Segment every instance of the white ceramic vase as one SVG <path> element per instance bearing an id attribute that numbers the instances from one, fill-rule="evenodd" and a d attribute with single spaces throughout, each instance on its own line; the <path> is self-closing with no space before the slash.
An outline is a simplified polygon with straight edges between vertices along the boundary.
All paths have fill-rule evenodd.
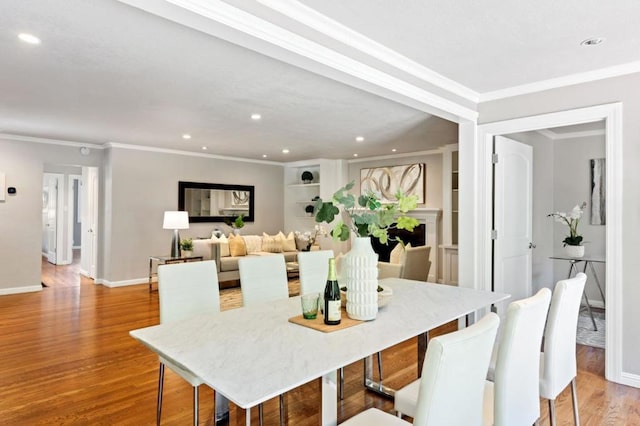
<path id="1" fill-rule="evenodd" d="M 341 281 L 347 286 L 347 299 L 346 308 L 347 314 L 350 318 L 358 320 L 371 320 L 375 319 L 378 311 L 378 296 L 377 292 L 378 280 L 378 271 L 377 266 L 378 258 L 378 254 L 374 252 L 369 237 L 355 237 L 352 242 L 352 249 L 347 253 L 342 261 L 341 272 Z"/>
<path id="2" fill-rule="evenodd" d="M 581 245 L 577 246 L 573 245 L 566 245 L 565 248 L 565 253 L 570 257 L 576 258 L 580 258 L 584 256 L 585 248 L 585 247 Z"/>

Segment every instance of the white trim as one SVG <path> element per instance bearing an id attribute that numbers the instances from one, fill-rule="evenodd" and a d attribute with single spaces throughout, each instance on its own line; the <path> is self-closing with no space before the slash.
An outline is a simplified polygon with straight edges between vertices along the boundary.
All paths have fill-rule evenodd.
<path id="1" fill-rule="evenodd" d="M 536 82 L 493 91 L 481 93 L 479 97 L 479 102 L 484 102 L 543 91 L 547 90 L 590 82 L 615 77 L 640 72 L 640 61 L 636 61 L 628 63 L 600 69 Z"/>
<path id="2" fill-rule="evenodd" d="M 402 153 L 396 154 L 367 157 L 357 158 L 346 160 L 347 163 L 357 163 L 378 160 L 392 159 L 396 158 L 413 157 L 429 155 L 443 155 L 443 149 L 436 149 L 432 150 L 421 151 L 409 153 Z"/>
<path id="3" fill-rule="evenodd" d="M 640 375 L 637 375 L 623 372 L 621 375 L 621 379 L 619 383 L 629 386 L 637 388 L 640 388 Z"/>
<path id="4" fill-rule="evenodd" d="M 152 152 L 187 156 L 208 158 L 252 163 L 284 166 L 285 163 L 270 161 L 227 156 L 178 150 L 145 146 L 118 143 L 114 142 L 107 142 L 104 146 L 108 148 L 116 148 Z"/>
<path id="5" fill-rule="evenodd" d="M 40 286 L 27 286 L 21 287 L 5 288 L 1 288 L 0 291 L 0 295 L 7 295 L 24 293 L 28 293 L 42 291 L 43 288 L 42 285 L 38 285 Z"/>
<path id="6" fill-rule="evenodd" d="M 297 59 L 304 58 L 333 69 L 364 82 L 389 91 L 396 95 L 401 95 L 420 104 L 411 106 L 455 121 L 456 117 L 476 121 L 478 116 L 477 111 L 437 95 L 324 46 L 233 6 L 220 0 L 166 0 L 166 2 L 217 23 L 238 31 L 253 38 L 277 47 L 295 55 Z M 204 28 L 184 14 L 171 11 L 155 0 L 118 0 L 122 2 L 181 24 L 240 45 L 246 45 L 246 37 L 232 36 L 228 34 L 223 35 L 211 26 Z M 276 57 L 272 50 L 268 55 L 284 61 L 282 55 Z M 371 92 L 383 96 L 382 92 L 372 91 Z M 266 48 L 259 52 L 267 55 Z"/>
<path id="7" fill-rule="evenodd" d="M 622 303 L 623 286 L 622 263 L 622 191 L 623 187 L 622 172 L 622 103 L 608 104 L 503 121 L 478 126 L 477 142 L 480 150 L 476 155 L 474 163 L 477 168 L 477 190 L 472 211 L 481 225 L 475 228 L 475 263 L 473 272 L 479 277 L 475 284 L 477 288 L 490 289 L 490 270 L 482 271 L 481 265 L 491 265 L 490 234 L 491 205 L 483 200 L 491 200 L 490 167 L 493 136 L 498 135 L 526 131 L 605 120 L 606 126 L 606 147 L 607 169 L 606 184 L 607 188 L 606 279 L 607 284 L 606 289 L 607 306 L 606 313 L 606 354 L 605 377 L 610 381 L 622 383 L 623 377 L 629 377 L 622 369 L 623 342 L 622 323 L 623 304 Z"/>
<path id="8" fill-rule="evenodd" d="M 422 65 L 344 25 L 295 0 L 257 0 L 262 4 L 339 42 L 349 46 L 369 56 L 377 59 L 389 65 L 428 83 L 432 84 L 449 92 L 475 103 L 479 101 L 479 93 Z"/>
<path id="9" fill-rule="evenodd" d="M 536 132 L 546 137 L 555 141 L 560 140 L 591 137 L 603 136 L 607 135 L 605 129 L 600 129 L 584 131 L 579 131 L 563 133 L 557 133 L 552 130 L 548 129 L 541 129 Z"/>
<path id="10" fill-rule="evenodd" d="M 149 279 L 150 278 L 146 277 L 144 278 L 132 279 L 128 280 L 116 281 L 111 281 L 102 279 L 100 280 L 96 280 L 96 284 L 101 284 L 107 287 L 111 288 L 127 286 L 143 284 L 148 284 Z"/>
<path id="11" fill-rule="evenodd" d="M 78 147 L 86 147 L 101 150 L 105 148 L 101 145 L 97 144 L 63 140 L 46 138 L 25 136 L 2 133 L 0 133 L 0 139 L 3 139 L 11 141 L 17 141 L 38 143 L 47 144 L 67 146 Z"/>

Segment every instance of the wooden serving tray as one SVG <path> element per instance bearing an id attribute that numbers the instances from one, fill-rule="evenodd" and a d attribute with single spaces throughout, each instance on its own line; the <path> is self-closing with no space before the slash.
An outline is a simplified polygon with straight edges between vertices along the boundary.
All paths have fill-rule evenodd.
<path id="1" fill-rule="evenodd" d="M 342 307 L 341 322 L 337 325 L 325 325 L 323 316 L 319 313 L 315 319 L 306 319 L 301 315 L 289 318 L 289 322 L 327 333 L 344 329 L 363 323 L 364 321 L 352 319 L 347 316 L 346 309 Z"/>

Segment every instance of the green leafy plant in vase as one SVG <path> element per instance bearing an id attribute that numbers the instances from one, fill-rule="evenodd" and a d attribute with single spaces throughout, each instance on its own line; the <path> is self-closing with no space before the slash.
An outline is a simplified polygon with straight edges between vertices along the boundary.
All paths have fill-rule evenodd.
<path id="1" fill-rule="evenodd" d="M 180 244 L 181 252 L 182 256 L 191 256 L 193 253 L 193 248 L 194 248 L 193 244 L 193 240 L 191 238 L 181 239 Z"/>
<path id="2" fill-rule="evenodd" d="M 244 214 L 240 214 L 240 215 L 234 218 L 233 217 L 224 219 L 225 224 L 233 228 L 234 232 L 234 233 L 238 233 L 240 229 L 244 227 L 245 223 L 243 219 L 244 218 Z"/>
<path id="3" fill-rule="evenodd" d="M 417 207 L 417 197 L 404 195 L 400 190 L 396 194 L 396 201 L 383 204 L 378 193 L 369 192 L 356 197 L 348 192 L 355 186 L 353 181 L 335 192 L 329 202 L 318 198 L 314 205 L 315 222 L 334 223 L 331 234 L 335 240 L 346 241 L 354 234 L 351 250 L 344 257 L 340 279 L 346 288 L 345 293 L 347 300 L 346 305 L 347 315 L 351 318 L 359 320 L 372 320 L 376 318 L 379 305 L 378 294 L 377 267 L 378 255 L 372 250 L 370 235 L 376 238 L 385 245 L 391 240 L 400 240 L 389 235 L 389 230 L 396 228 L 411 231 L 418 225 L 418 220 L 406 214 Z"/>

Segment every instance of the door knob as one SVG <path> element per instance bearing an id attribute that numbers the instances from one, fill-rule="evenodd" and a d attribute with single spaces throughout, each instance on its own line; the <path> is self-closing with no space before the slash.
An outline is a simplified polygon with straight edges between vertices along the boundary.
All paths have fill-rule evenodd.
<path id="1" fill-rule="evenodd" d="M 529 248 L 531 249 L 535 249 L 536 247 L 536 245 L 534 243 L 530 242 L 529 244 Z"/>

